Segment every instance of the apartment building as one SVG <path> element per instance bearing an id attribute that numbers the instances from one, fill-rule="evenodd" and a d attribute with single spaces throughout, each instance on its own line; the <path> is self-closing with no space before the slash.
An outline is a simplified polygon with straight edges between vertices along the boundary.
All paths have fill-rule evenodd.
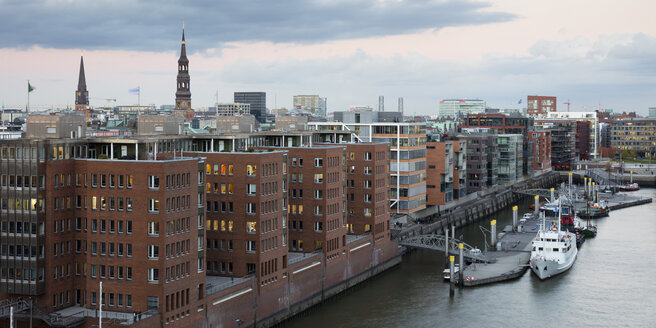
<path id="1" fill-rule="evenodd" d="M 365 123 L 343 122 L 309 122 L 308 125 L 312 131 L 316 131 L 320 133 L 327 133 L 331 131 L 341 132 L 345 131 L 351 133 L 351 142 L 381 142 L 390 144 L 390 207 L 393 213 L 410 213 L 426 208 L 426 125 L 422 122 L 373 122 Z M 370 116 L 355 116 L 360 122 Z M 349 141 L 342 138 L 342 142 Z M 332 142 L 340 142 L 338 139 Z"/>
<path id="2" fill-rule="evenodd" d="M 496 136 L 486 133 L 468 133 L 464 132 L 457 135 L 457 138 L 465 143 L 466 155 L 466 192 L 470 193 L 483 190 L 488 187 L 496 185 L 498 180 L 498 145 Z"/>
<path id="3" fill-rule="evenodd" d="M 501 134 L 497 136 L 497 141 L 499 153 L 498 170 L 498 183 L 501 184 L 511 183 L 516 181 L 521 178 L 522 174 L 521 175 L 523 164 L 523 140 L 522 135 L 516 134 Z"/>
<path id="4" fill-rule="evenodd" d="M 528 165 L 532 165 L 534 171 L 543 171 L 551 169 L 552 164 L 551 159 L 552 150 L 551 145 L 551 131 L 543 130 L 532 130 L 527 132 L 527 138 L 531 141 L 530 144 L 533 148 L 532 150 L 533 154 L 533 161 Z"/>
<path id="5" fill-rule="evenodd" d="M 444 205 L 466 194 L 465 170 L 466 164 L 466 141 L 459 141 L 447 140 L 449 141 L 428 142 L 426 146 L 427 150 L 426 156 L 427 166 L 427 205 Z"/>

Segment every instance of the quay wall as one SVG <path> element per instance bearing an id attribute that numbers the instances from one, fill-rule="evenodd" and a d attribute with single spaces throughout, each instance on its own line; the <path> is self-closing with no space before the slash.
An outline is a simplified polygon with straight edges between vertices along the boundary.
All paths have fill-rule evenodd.
<path id="1" fill-rule="evenodd" d="M 512 205 L 528 196 L 512 192 L 516 190 L 543 188 L 548 188 L 554 186 L 562 181 L 559 173 L 553 171 L 538 176 L 526 178 L 511 184 L 493 187 L 487 190 L 471 194 L 464 198 L 453 202 L 451 206 L 436 213 L 424 214 L 420 212 L 415 214 L 415 218 L 409 216 L 409 220 L 418 220 L 427 224 L 419 224 L 402 230 L 398 229 L 393 231 L 393 237 L 400 240 L 412 236 L 432 233 L 436 232 L 440 233 L 453 225 L 458 228 L 474 223 L 489 217 L 502 209 Z"/>

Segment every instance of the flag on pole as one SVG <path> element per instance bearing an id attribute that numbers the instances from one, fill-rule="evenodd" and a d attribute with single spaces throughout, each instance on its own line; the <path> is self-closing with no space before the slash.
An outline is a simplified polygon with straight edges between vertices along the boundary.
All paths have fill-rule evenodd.
<path id="1" fill-rule="evenodd" d="M 29 93 L 35 90 L 35 86 L 34 88 L 29 82 L 28 80 L 28 93 Z"/>
<path id="2" fill-rule="evenodd" d="M 140 94 L 140 87 L 135 87 L 137 88 L 129 89 L 129 93 L 132 94 Z"/>
<path id="3" fill-rule="evenodd" d="M 521 104 L 522 103 L 522 99 L 520 98 L 518 102 L 518 104 Z"/>

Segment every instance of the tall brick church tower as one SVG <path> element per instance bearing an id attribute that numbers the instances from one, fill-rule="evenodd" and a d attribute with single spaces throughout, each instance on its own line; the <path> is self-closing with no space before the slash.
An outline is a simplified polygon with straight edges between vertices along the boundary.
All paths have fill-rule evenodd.
<path id="1" fill-rule="evenodd" d="M 78 85 L 75 95 L 75 111 L 87 111 L 89 104 L 89 100 L 87 88 L 86 83 L 84 67 L 83 56 L 81 56 Z"/>
<path id="2" fill-rule="evenodd" d="M 180 58 L 178 60 L 177 87 L 175 105 L 176 114 L 184 114 L 185 119 L 189 120 L 193 119 L 194 115 L 191 105 L 190 78 L 188 67 L 189 61 L 186 55 L 186 49 L 184 31 L 184 26 L 183 24 Z"/>

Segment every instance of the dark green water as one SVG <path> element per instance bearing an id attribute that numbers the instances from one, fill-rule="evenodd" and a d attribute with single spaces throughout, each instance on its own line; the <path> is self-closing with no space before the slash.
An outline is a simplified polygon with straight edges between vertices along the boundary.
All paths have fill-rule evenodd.
<path id="1" fill-rule="evenodd" d="M 656 327 L 656 202 L 645 205 L 612 211 L 610 217 L 593 220 L 599 230 L 597 237 L 586 241 L 579 251 L 577 262 L 569 272 L 542 282 L 529 272 L 517 280 L 474 288 L 456 289 L 455 297 L 449 298 L 449 285 L 441 280 L 441 272 L 444 267 L 444 253 L 419 250 L 405 256 L 402 264 L 361 287 L 326 304 L 304 317 L 292 320 L 287 327 Z M 467 242 L 483 248 L 483 236 L 477 225 L 456 231 L 456 236 L 463 234 Z M 499 231 L 513 220 L 510 210 L 497 214 Z M 630 195 L 656 198 L 656 189 L 643 189 Z M 520 204 L 519 216 L 528 211 L 528 203 Z M 489 228 L 489 220 L 479 222 Z"/>

